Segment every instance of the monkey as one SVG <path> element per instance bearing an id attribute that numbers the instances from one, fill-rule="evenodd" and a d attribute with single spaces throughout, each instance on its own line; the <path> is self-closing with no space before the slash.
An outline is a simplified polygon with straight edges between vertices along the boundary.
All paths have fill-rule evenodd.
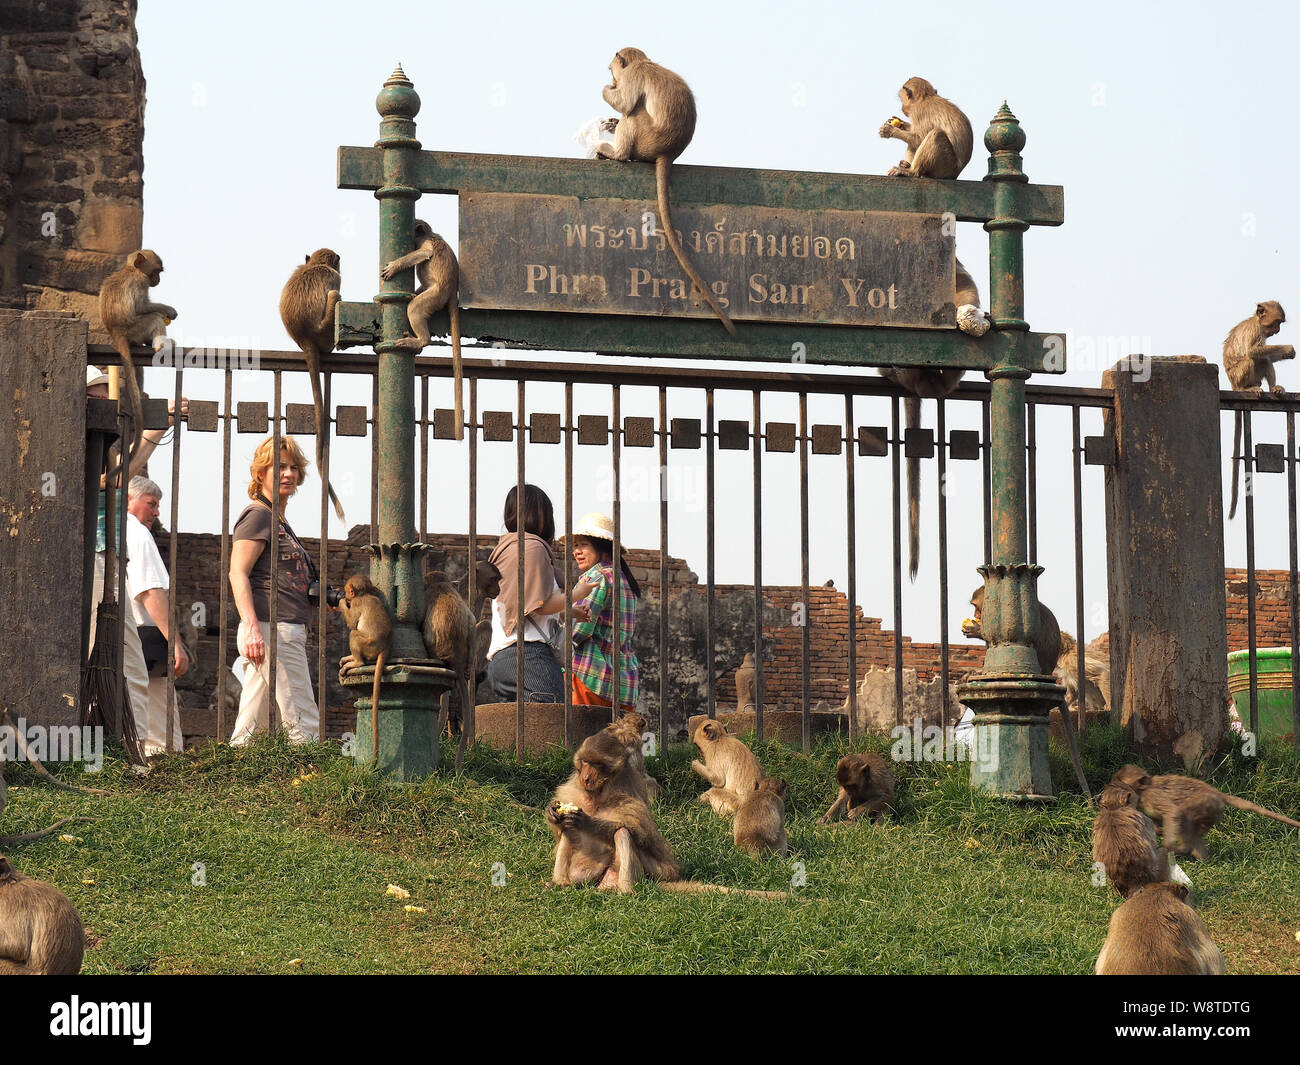
<path id="1" fill-rule="evenodd" d="M 921 400 L 927 398 L 944 399 L 955 390 L 965 371 L 953 368 L 937 369 L 907 367 L 884 367 L 879 369 L 880 375 L 906 391 L 904 398 L 905 427 L 910 430 L 920 427 Z M 989 320 L 978 310 L 980 299 L 978 289 L 973 279 L 958 260 L 956 266 L 955 299 L 959 312 L 959 329 L 972 335 L 981 336 L 989 330 Z M 909 527 L 909 578 L 915 581 L 919 568 L 920 536 L 920 458 L 907 457 L 907 484 Z"/>
<path id="2" fill-rule="evenodd" d="M 446 307 L 448 314 L 453 357 L 455 440 L 464 439 L 462 389 L 462 367 L 458 296 L 459 276 L 458 260 L 445 240 L 434 232 L 427 222 L 416 219 L 413 230 L 414 251 L 386 264 L 381 271 L 381 279 L 389 281 L 398 273 L 414 266 L 420 286 L 407 307 L 408 321 L 415 336 L 396 341 L 397 348 L 419 352 L 430 343 L 431 336 L 429 323 L 432 316 Z"/>
<path id="3" fill-rule="evenodd" d="M 335 310 L 340 299 L 340 258 L 332 249 L 322 248 L 305 257 L 304 263 L 296 267 L 282 290 L 279 307 L 281 320 L 287 333 L 302 351 L 312 385 L 316 431 L 316 463 L 320 469 L 323 454 L 325 423 L 321 378 L 321 360 L 324 355 L 333 351 Z M 344 511 L 332 486 L 327 479 L 326 486 L 337 516 L 343 520 Z"/>
<path id="4" fill-rule="evenodd" d="M 595 884 L 598 890 L 615 890 L 623 894 L 631 893 L 638 879 L 657 880 L 664 890 L 686 893 L 711 892 L 769 898 L 787 898 L 789 893 L 746 890 L 681 880 L 682 869 L 660 833 L 646 801 L 637 794 L 638 783 L 629 769 L 626 745 L 607 728 L 585 739 L 573 757 L 574 771 L 545 809 L 544 815 L 557 843 L 551 883 L 560 886 Z"/>
<path id="5" fill-rule="evenodd" d="M 84 953 L 84 930 L 79 916 L 67 897 L 52 885 L 28 878 L 15 870 L 4 856 L 0 856 L 0 975 L 73 975 L 80 972 Z"/>
<path id="6" fill-rule="evenodd" d="M 1061 651 L 1053 675 L 1066 689 L 1066 706 L 1073 711 L 1078 710 L 1080 687 L 1084 693 L 1084 713 L 1103 712 L 1108 708 L 1110 699 L 1109 666 L 1085 650 L 1085 676 L 1081 686 L 1077 673 L 1077 643 L 1069 633 L 1060 631 Z"/>
<path id="7" fill-rule="evenodd" d="M 1162 882 L 1141 886 L 1112 914 L 1106 939 L 1096 963 L 1096 975 L 1225 975 L 1226 963 L 1199 916 L 1187 902 L 1187 888 L 1181 884 Z"/>
<path id="8" fill-rule="evenodd" d="M 148 289 L 158 286 L 164 268 L 161 258 L 149 248 L 130 253 L 124 266 L 107 277 L 102 284 L 99 293 L 99 311 L 101 322 L 122 360 L 130 398 L 133 438 L 119 467 L 127 471 L 139 448 L 144 430 L 142 398 L 130 349 L 132 343 L 150 343 L 165 335 L 165 326 L 179 315 L 173 306 L 151 302 Z"/>
<path id="9" fill-rule="evenodd" d="M 387 607 L 378 590 L 366 575 L 357 572 L 348 578 L 344 586 L 344 596 L 338 605 L 350 629 L 349 640 L 350 653 L 340 659 L 340 669 L 356 669 L 369 660 L 375 663 L 372 696 L 372 737 L 374 762 L 378 763 L 379 745 L 379 698 L 382 675 L 390 649 L 393 626 Z"/>
<path id="10" fill-rule="evenodd" d="M 696 122 L 696 109 L 693 93 L 680 76 L 664 67 L 650 61 L 641 49 L 627 47 L 617 52 L 610 64 L 611 84 L 601 90 L 604 100 L 622 115 L 615 128 L 613 143 L 603 142 L 597 149 L 597 157 L 623 161 L 653 162 L 655 166 L 658 213 L 663 233 L 683 271 L 699 291 L 730 334 L 735 335 L 734 324 L 684 252 L 673 225 L 668 194 L 671 165 L 692 141 Z"/>
<path id="11" fill-rule="evenodd" d="M 703 754 L 704 762 L 693 760 L 691 768 L 713 786 L 700 796 L 700 801 L 709 804 L 716 813 L 725 818 L 732 816 L 740 805 L 764 775 L 757 759 L 749 748 L 737 738 L 727 735 L 722 725 L 715 720 L 705 720 L 696 729 L 693 740 Z"/>
<path id="12" fill-rule="evenodd" d="M 887 173 L 891 177 L 924 177 L 940 179 L 956 179 L 969 161 L 973 148 L 973 131 L 968 118 L 956 104 L 939 95 L 931 83 L 920 77 L 912 77 L 905 82 L 898 94 L 904 115 L 909 121 L 890 119 L 879 128 L 879 136 L 886 139 L 895 138 L 905 141 L 907 148 L 904 159 Z"/>
<path id="13" fill-rule="evenodd" d="M 789 847 L 785 828 L 785 797 L 787 786 L 783 779 L 768 777 L 756 782 L 753 791 L 746 796 L 736 813 L 733 826 L 733 838 L 737 847 L 756 857 L 766 852 L 785 855 Z"/>
<path id="14" fill-rule="evenodd" d="M 480 618 L 482 614 L 483 603 L 488 599 L 496 599 L 500 593 L 501 573 L 495 565 L 485 560 L 480 560 L 476 563 L 475 570 L 476 579 L 473 600 L 470 605 L 476 619 Z"/>
<path id="15" fill-rule="evenodd" d="M 1257 304 L 1254 314 L 1233 327 L 1224 341 L 1222 356 L 1224 368 L 1233 389 L 1237 391 L 1255 390 L 1262 397 L 1269 394 L 1284 394 L 1285 390 L 1276 383 L 1274 362 L 1296 358 L 1293 345 L 1273 345 L 1262 343 L 1266 338 L 1274 336 L 1286 320 L 1285 313 L 1279 302 L 1270 300 Z M 1235 517 L 1238 494 L 1238 467 L 1241 460 L 1242 412 L 1237 410 L 1234 414 L 1234 438 L 1231 501 L 1228 519 Z M 1270 392 L 1265 392 L 1261 386 L 1265 380 Z"/>
<path id="16" fill-rule="evenodd" d="M 425 615 L 422 627 L 422 634 L 429 655 L 446 663 L 455 674 L 458 711 L 454 721 L 460 738 L 454 771 L 460 772 L 466 747 L 474 733 L 474 707 L 473 688 L 476 682 L 479 624 L 487 624 L 490 641 L 490 623 L 477 623 L 472 610 L 442 571 L 435 570 L 427 572 L 424 578 Z"/>
<path id="17" fill-rule="evenodd" d="M 866 815 L 873 823 L 881 822 L 884 808 L 892 806 L 894 795 L 894 776 L 887 760 L 878 754 L 869 752 L 847 755 L 839 760 L 836 770 L 836 779 L 839 785 L 838 797 L 820 820 L 819 824 L 830 824 L 845 816 L 851 821 Z"/>
<path id="18" fill-rule="evenodd" d="M 1170 869 L 1167 852 L 1157 846 L 1155 825 L 1138 807 L 1138 795 L 1129 787 L 1112 781 L 1102 792 L 1093 828 L 1092 843 L 1093 860 L 1101 865 L 1107 879 L 1123 897 L 1128 898 L 1138 888 L 1146 884 L 1170 880 Z"/>
<path id="19" fill-rule="evenodd" d="M 1202 837 L 1221 820 L 1228 805 L 1257 813 L 1300 829 L 1300 823 L 1249 801 L 1223 793 L 1202 780 L 1180 775 L 1149 775 L 1141 767 L 1132 764 L 1121 767 L 1111 782 L 1128 786 L 1137 794 L 1142 811 L 1160 822 L 1164 846 L 1176 855 L 1192 855 L 1202 860 L 1209 856 Z"/>
<path id="20" fill-rule="evenodd" d="M 619 717 L 617 721 L 605 727 L 605 731 L 609 732 L 623 743 L 627 752 L 629 774 L 643 782 L 642 796 L 647 803 L 653 803 L 661 793 L 661 784 L 645 769 L 643 740 L 649 723 L 643 715 L 635 712 L 628 712 Z"/>

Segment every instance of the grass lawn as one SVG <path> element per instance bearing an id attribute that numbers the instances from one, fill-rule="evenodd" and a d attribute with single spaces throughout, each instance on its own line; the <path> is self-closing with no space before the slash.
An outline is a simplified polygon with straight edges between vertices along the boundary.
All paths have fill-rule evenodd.
<path id="1" fill-rule="evenodd" d="M 717 895 L 682 896 L 642 883 L 632 896 L 547 887 L 553 842 L 540 810 L 569 768 L 564 753 L 521 766 L 480 745 L 461 780 L 438 776 L 414 785 L 388 784 L 326 745 L 295 749 L 269 740 L 241 751 L 215 745 L 160 760 L 144 778 L 110 756 L 97 779 L 62 765 L 61 776 L 111 789 L 111 797 L 74 796 L 39 784 L 25 765 L 11 763 L 4 833 L 26 832 L 73 814 L 93 819 L 61 830 L 69 834 L 8 849 L 21 872 L 56 884 L 73 900 L 91 936 L 84 972 L 228 973 L 611 972 L 644 973 L 1090 973 L 1118 899 L 1112 888 L 1092 886 L 1091 819 L 1062 752 L 1052 747 L 1053 773 L 1060 800 L 1044 806 L 1002 803 L 971 792 L 965 764 L 899 764 L 897 813 L 883 825 L 815 825 L 833 797 L 833 766 L 848 744 L 828 739 L 807 755 L 774 742 L 754 746 L 768 774 L 786 778 L 790 856 L 755 860 L 734 849 L 729 826 L 696 800 L 705 785 L 689 770 L 694 748 L 674 745 L 648 765 L 666 789 L 654 812 L 690 878 L 749 888 L 786 889 L 800 863 L 807 879 L 786 902 Z M 1208 836 L 1209 861 L 1185 860 L 1196 906 L 1234 973 L 1300 973 L 1300 840 L 1295 829 L 1240 810 Z M 1211 777 L 1215 785 L 1291 815 L 1300 809 L 1300 759 L 1286 742 L 1273 742 L 1251 760 L 1233 754 Z M 1095 790 L 1131 755 L 1119 731 L 1096 727 L 1085 738 L 1085 768 Z M 384 894 L 391 883 L 411 892 L 405 900 Z M 888 739 L 865 741 L 886 754 Z"/>

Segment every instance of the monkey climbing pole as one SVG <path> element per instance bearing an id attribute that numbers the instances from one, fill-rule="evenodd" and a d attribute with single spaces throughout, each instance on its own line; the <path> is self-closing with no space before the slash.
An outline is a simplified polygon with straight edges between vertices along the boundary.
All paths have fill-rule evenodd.
<path id="1" fill-rule="evenodd" d="M 585 160 L 423 152 L 414 134 L 419 98 L 399 66 L 380 92 L 381 136 L 374 148 L 341 147 L 338 158 L 338 187 L 373 191 L 381 204 L 380 263 L 410 251 L 415 199 L 428 192 L 460 197 L 461 327 L 464 336 L 496 348 L 867 367 L 959 368 L 982 371 L 990 381 L 993 550 L 985 575 L 984 633 L 990 642 L 984 670 L 963 687 L 960 697 L 977 709 L 972 783 L 987 791 L 1016 798 L 1051 795 L 1046 746 L 1048 713 L 1061 699 L 1062 688 L 1036 671 L 1037 566 L 1027 563 L 1025 382 L 1032 372 L 1064 372 L 1064 337 L 1031 332 L 1023 316 L 1023 233 L 1030 226 L 1063 222 L 1063 190 L 1029 183 L 1020 165 L 1025 133 L 1004 103 L 985 135 L 990 167 L 983 181 L 944 181 L 674 165 L 672 177 L 673 216 L 714 293 L 729 291 L 735 338 L 689 300 L 676 269 L 657 275 L 654 170 L 652 166 Z M 392 346 L 406 332 L 404 280 L 394 278 L 371 303 L 340 303 L 335 324 L 339 346 L 373 345 L 379 356 L 379 540 L 371 549 L 375 584 L 395 591 L 394 655 L 415 654 L 422 591 L 414 522 L 414 358 Z M 980 339 L 956 330 L 953 273 L 956 221 L 981 222 L 990 235 L 991 331 Z M 401 742 L 425 743 L 423 727 L 403 730 Z"/>

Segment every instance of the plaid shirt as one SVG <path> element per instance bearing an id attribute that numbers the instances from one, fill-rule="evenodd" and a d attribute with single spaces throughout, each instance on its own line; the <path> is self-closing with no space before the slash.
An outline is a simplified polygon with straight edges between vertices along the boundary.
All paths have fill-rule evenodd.
<path id="1" fill-rule="evenodd" d="M 619 667 L 621 675 L 621 700 L 612 699 L 614 684 L 614 642 L 612 601 L 613 595 L 613 570 L 611 564 L 599 563 L 582 575 L 586 580 L 598 583 L 586 599 L 591 609 L 591 621 L 573 624 L 574 649 L 572 666 L 575 676 L 593 692 L 606 699 L 626 705 L 635 705 L 639 690 L 639 670 L 633 643 L 636 614 L 636 600 L 626 580 L 620 580 L 620 641 Z"/>

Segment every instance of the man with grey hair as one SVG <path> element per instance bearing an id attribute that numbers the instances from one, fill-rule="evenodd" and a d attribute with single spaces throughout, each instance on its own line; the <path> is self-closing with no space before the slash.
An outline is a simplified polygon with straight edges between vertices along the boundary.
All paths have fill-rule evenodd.
<path id="1" fill-rule="evenodd" d="M 172 725 L 172 749 L 181 750 L 183 738 L 176 701 L 168 707 L 167 655 L 170 647 L 177 678 L 185 674 L 190 667 L 190 657 L 178 635 L 170 632 L 169 577 L 151 530 L 158 517 L 163 490 L 146 476 L 134 476 L 128 485 L 127 522 L 127 586 L 149 673 L 148 698 L 145 706 L 133 708 L 138 733 L 146 757 L 166 753 L 169 713 Z"/>

